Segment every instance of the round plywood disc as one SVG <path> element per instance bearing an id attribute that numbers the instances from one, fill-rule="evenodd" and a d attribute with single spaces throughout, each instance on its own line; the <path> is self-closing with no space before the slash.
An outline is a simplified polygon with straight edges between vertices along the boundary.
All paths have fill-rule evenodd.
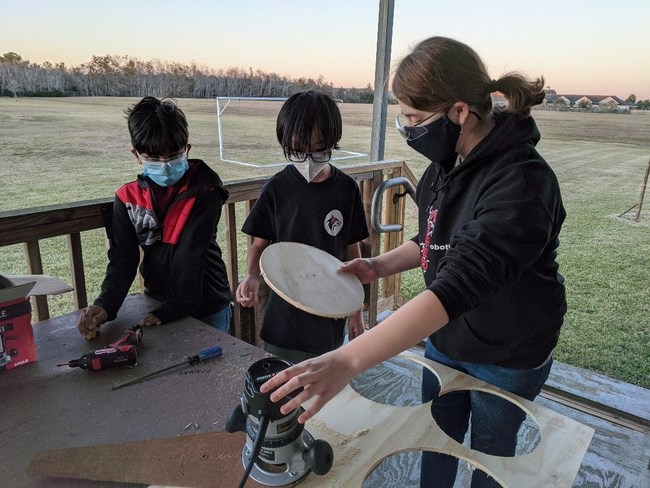
<path id="1" fill-rule="evenodd" d="M 297 308 L 312 314 L 325 317 L 338 318 L 346 317 L 363 307 L 364 292 L 362 284 L 354 274 L 337 272 L 343 263 L 335 257 L 319 249 L 308 245 L 292 242 L 280 242 L 268 246 L 263 252 L 260 258 L 260 267 L 267 283 L 278 295 Z"/>

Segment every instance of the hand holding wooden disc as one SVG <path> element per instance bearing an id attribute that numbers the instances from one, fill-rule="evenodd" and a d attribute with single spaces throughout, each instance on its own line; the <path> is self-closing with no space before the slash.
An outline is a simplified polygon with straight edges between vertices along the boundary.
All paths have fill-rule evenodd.
<path id="1" fill-rule="evenodd" d="M 335 257 L 322 250 L 308 245 L 292 242 L 280 242 L 268 246 L 263 252 L 260 258 L 260 267 L 267 283 L 278 295 L 297 308 L 315 315 L 334 318 L 342 318 L 350 315 L 363 307 L 364 292 L 362 284 L 354 273 L 342 273 L 338 271 L 343 263 Z"/>

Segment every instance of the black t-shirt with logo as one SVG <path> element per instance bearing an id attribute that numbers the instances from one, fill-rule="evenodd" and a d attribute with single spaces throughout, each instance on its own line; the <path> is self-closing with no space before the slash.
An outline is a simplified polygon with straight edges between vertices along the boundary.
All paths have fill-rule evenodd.
<path id="1" fill-rule="evenodd" d="M 308 183 L 291 164 L 268 180 L 242 227 L 242 231 L 249 235 L 275 242 L 297 242 L 310 245 L 325 251 L 342 261 L 347 260 L 347 247 L 364 239 L 369 235 L 360 191 L 354 179 L 332 166 L 332 173 L 327 180 L 319 183 Z M 345 321 L 315 316 L 299 310 L 271 291 L 265 312 L 261 333 L 262 340 L 279 347 L 303 351 L 314 354 L 321 354 L 336 348 L 342 344 Z"/>

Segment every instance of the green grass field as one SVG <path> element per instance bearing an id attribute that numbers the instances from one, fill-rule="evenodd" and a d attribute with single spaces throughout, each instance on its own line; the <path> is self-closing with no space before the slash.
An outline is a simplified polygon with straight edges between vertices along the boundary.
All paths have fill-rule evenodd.
<path id="1" fill-rule="evenodd" d="M 538 148 L 558 174 L 568 215 L 561 236 L 559 260 L 567 285 L 569 308 L 556 356 L 559 360 L 650 389 L 650 194 L 639 222 L 632 222 L 635 210 L 619 218 L 619 214 L 639 201 L 644 174 L 650 155 L 650 115 L 623 115 L 534 111 L 535 116 L 543 136 Z M 136 177 L 138 166 L 131 153 L 123 110 L 138 100 L 122 98 L 38 98 L 22 99 L 0 98 L 0 211 L 71 202 L 111 196 L 120 185 Z M 275 138 L 275 116 L 281 104 L 274 102 L 232 102 L 222 117 L 226 159 L 250 162 L 281 162 L 282 155 Z M 178 100 L 188 117 L 190 128 L 191 156 L 204 159 L 227 181 L 275 173 L 279 168 L 248 168 L 219 160 L 216 108 L 215 100 Z M 342 150 L 369 153 L 372 106 L 343 104 L 344 133 L 341 146 Z M 82 234 L 89 300 L 96 296 L 106 265 L 104 234 L 100 230 Z M 390 106 L 384 159 L 404 160 L 419 178 L 427 163 L 407 146 L 391 125 L 398 106 Z M 45 272 L 70 282 L 65 240 L 61 237 L 41 242 Z M 1 249 L 0 273 L 14 274 L 27 272 L 21 245 Z M 410 298 L 424 288 L 420 272 L 414 270 L 404 274 L 403 293 Z M 74 309 L 70 294 L 49 299 L 54 316 Z M 415 206 L 409 203 L 407 210 L 407 236 L 415 233 Z M 368 157 L 341 161 L 341 165 L 368 162 Z"/>

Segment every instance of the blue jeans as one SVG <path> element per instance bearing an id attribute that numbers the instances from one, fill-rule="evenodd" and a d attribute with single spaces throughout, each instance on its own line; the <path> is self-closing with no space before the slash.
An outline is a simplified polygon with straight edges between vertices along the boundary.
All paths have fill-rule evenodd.
<path id="1" fill-rule="evenodd" d="M 199 318 L 202 321 L 211 326 L 227 333 L 229 332 L 230 326 L 230 322 L 232 317 L 233 311 L 233 304 L 231 303 L 219 311 L 210 315 Z"/>
<path id="2" fill-rule="evenodd" d="M 434 400 L 431 407 L 432 416 L 439 427 L 452 438 L 462 444 L 467 430 L 471 414 L 471 448 L 494 456 L 514 456 L 519 428 L 526 416 L 525 412 L 511 402 L 493 394 L 473 390 L 448 393 L 439 398 L 440 385 L 436 376 L 424 368 L 422 383 L 422 402 Z M 436 349 L 427 338 L 425 353 L 425 357 L 477 378 L 488 383 L 532 401 L 539 393 L 550 372 L 552 362 L 552 358 L 541 367 L 533 369 L 515 369 L 486 364 L 464 362 L 453 360 Z M 452 456 L 427 451 L 422 453 L 420 488 L 449 488 L 453 487 L 457 471 L 458 459 Z M 499 488 L 502 486 L 477 468 L 472 475 L 471 488 Z"/>

